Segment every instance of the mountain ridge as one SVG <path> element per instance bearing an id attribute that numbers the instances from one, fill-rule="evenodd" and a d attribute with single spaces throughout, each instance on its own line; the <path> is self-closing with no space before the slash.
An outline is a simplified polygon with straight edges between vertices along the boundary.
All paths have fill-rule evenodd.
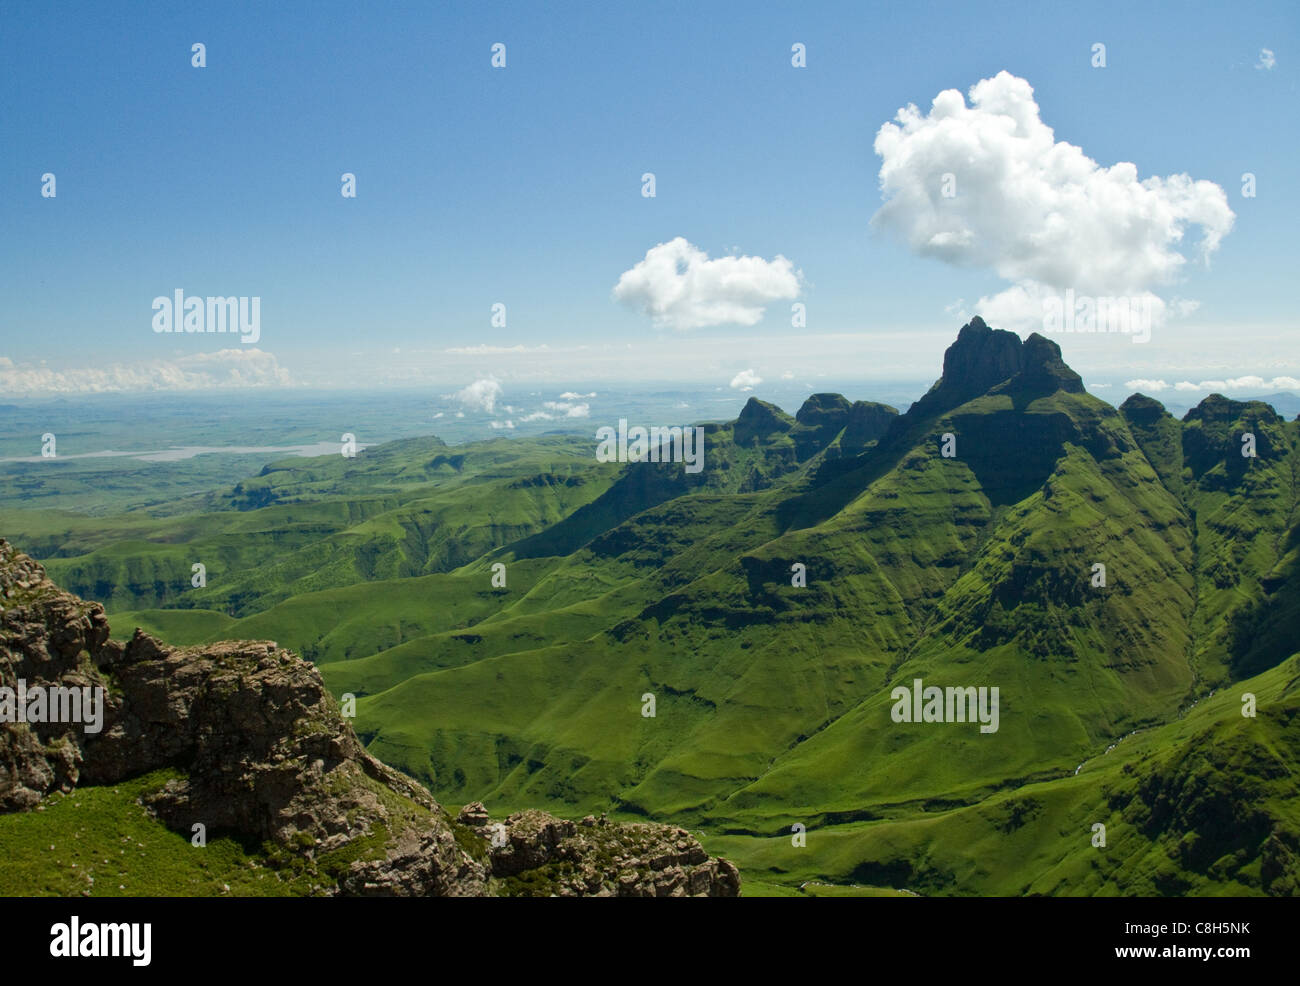
<path id="1" fill-rule="evenodd" d="M 968 866 L 951 847 L 931 846 L 950 862 L 931 871 L 892 850 L 936 816 L 973 845 L 1018 812 L 1015 790 L 1047 790 L 1052 804 L 1103 807 L 1090 761 L 1131 734 L 1191 743 L 1176 726 L 1189 706 L 1204 737 L 1229 737 L 1249 771 L 1274 776 L 1290 732 L 1262 737 L 1291 715 L 1292 693 L 1279 680 L 1299 631 L 1300 428 L 1263 408 L 1213 395 L 1181 422 L 1142 394 L 1116 408 L 1088 393 L 1051 339 L 1017 337 L 972 318 L 945 355 L 943 377 L 905 413 L 832 394 L 812 394 L 794 414 L 753 398 L 735 421 L 706 424 L 706 470 L 692 476 L 669 464 L 594 465 L 578 440 L 459 446 L 454 468 L 434 446 L 379 451 L 368 468 L 321 460 L 274 471 L 267 479 L 302 500 L 239 513 L 258 531 L 289 517 L 358 516 L 330 535 L 329 586 L 289 593 L 265 583 L 257 547 L 222 544 L 245 555 L 220 587 L 185 594 L 186 609 L 140 611 L 139 618 L 211 640 L 233 635 L 273 636 L 314 657 L 331 692 L 358 695 L 356 727 L 368 750 L 445 796 L 508 810 L 532 805 L 569 813 L 604 812 L 697 826 L 763 882 L 784 883 L 791 873 L 842 882 L 909 873 L 927 893 L 1045 892 Z M 1281 893 L 1289 884 L 1259 878 L 1265 833 L 1230 867 L 1191 853 L 1176 875 L 1079 869 L 1049 892 L 1144 892 L 1163 886 Z M 890 690 L 918 678 L 944 685 L 1001 687 L 1003 709 L 997 733 L 890 720 Z M 1204 719 L 1236 711 L 1210 695 L 1245 681 L 1271 696 L 1259 729 Z M 1200 820 L 1190 806 L 1128 831 L 1148 852 Z M 1170 789 L 1168 750 L 1153 751 L 1148 764 L 1111 757 L 1152 779 L 1148 793 Z M 1039 831 L 1044 867 L 1082 864 L 1054 829 Z M 1267 782 L 1272 847 L 1290 845 L 1294 826 Z M 824 827 L 805 855 L 790 855 L 789 826 L 797 821 Z M 95 585 L 93 556 L 71 554 L 55 566 Z M 1244 812 L 1248 786 L 1226 785 L 1214 811 Z M 467 561 L 445 548 L 454 524 L 466 524 Z M 1146 801 L 1107 766 L 1104 783 L 1122 787 L 1135 814 Z M 439 571 L 391 574 L 396 553 Z M 658 701 L 653 717 L 639 710 L 647 692 Z M 849 436 L 857 414 L 866 425 L 860 440 Z M 1187 753 L 1205 760 L 1216 738 Z M 386 502 L 352 498 L 351 485 Z"/>

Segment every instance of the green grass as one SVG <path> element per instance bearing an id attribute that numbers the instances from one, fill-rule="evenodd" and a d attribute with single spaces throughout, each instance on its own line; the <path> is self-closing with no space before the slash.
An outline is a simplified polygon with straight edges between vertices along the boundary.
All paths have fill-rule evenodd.
<path id="1" fill-rule="evenodd" d="M 5 848 L 5 866 L 0 869 L 0 896 L 207 896 L 232 895 L 278 896 L 306 892 L 306 887 L 282 880 L 260 852 L 251 852 L 233 838 L 209 832 L 206 847 L 193 847 L 188 835 L 171 831 L 147 812 L 137 800 L 146 793 L 159 789 L 177 773 L 164 769 L 112 786 L 79 788 L 67 795 L 47 797 L 42 810 L 0 816 L 0 842 Z"/>
<path id="2" fill-rule="evenodd" d="M 968 402 L 925 401 L 862 452 L 843 453 L 839 433 L 793 425 L 789 416 L 756 401 L 736 423 L 709 426 L 708 467 L 699 477 L 647 464 L 619 468 L 595 463 L 585 439 L 554 437 L 450 447 L 426 438 L 381 445 L 354 462 L 337 456 L 278 462 L 181 514 L 98 517 L 4 510 L 0 522 L 30 530 L 56 581 L 110 605 L 115 635 L 128 637 L 135 624 L 179 644 L 233 637 L 272 639 L 317 661 L 332 692 L 361 695 L 355 727 L 372 752 L 456 803 L 482 799 L 496 815 L 528 807 L 669 821 L 711 832 L 707 847 L 741 861 L 748 894 L 863 895 L 899 888 L 924 893 L 1265 893 L 1285 885 L 1262 871 L 1295 855 L 1292 690 L 1282 679 L 1300 624 L 1300 427 L 1253 405 L 1210 401 L 1183 423 L 1138 400 L 1117 411 L 1088 394 L 997 388 Z M 1001 727 L 987 736 L 970 724 L 893 724 L 889 689 L 919 676 L 928 684 L 1000 687 Z M 1254 841 L 1215 859 L 1186 829 L 1237 812 Z M 1248 685 L 1271 697 L 1259 721 L 1234 721 L 1232 697 Z M 1093 851 L 1087 826 L 1106 818 L 1113 852 Z M 1239 433 L 1258 432 L 1260 456 L 1241 461 Z M 189 587 L 191 562 L 208 564 L 208 587 Z M 792 823 L 809 825 L 808 848 L 789 847 Z M 957 435 L 957 458 L 937 454 L 942 433 Z M 807 587 L 791 586 L 791 565 L 806 566 Z M 507 565 L 507 587 L 491 587 L 495 563 Z M 644 692 L 657 699 L 655 718 L 640 715 Z M 1106 586 L 1090 582 L 1096 563 L 1106 565 Z M 1155 795 L 1177 791 L 1173 812 Z"/>
<path id="3" fill-rule="evenodd" d="M 213 639 L 234 639 L 229 631 L 237 621 L 223 613 L 200 609 L 154 609 L 148 610 L 111 612 L 109 616 L 113 638 L 125 640 L 129 639 L 137 627 L 154 636 L 176 646 L 197 645 Z"/>
<path id="4" fill-rule="evenodd" d="M 389 813 L 389 826 L 375 825 L 369 833 L 310 860 L 290 845 L 255 844 L 227 833 L 207 831 L 205 846 L 192 845 L 192 834 L 172 831 L 144 808 L 140 798 L 161 788 L 180 773 L 166 768 L 111 786 L 88 786 L 48 797 L 36 811 L 0 815 L 0 843 L 6 847 L 6 864 L 0 877 L 0 896 L 311 896 L 329 892 L 354 861 L 381 857 L 393 834 L 392 827 L 426 826 L 429 812 L 366 776 L 361 781 L 381 799 Z"/>

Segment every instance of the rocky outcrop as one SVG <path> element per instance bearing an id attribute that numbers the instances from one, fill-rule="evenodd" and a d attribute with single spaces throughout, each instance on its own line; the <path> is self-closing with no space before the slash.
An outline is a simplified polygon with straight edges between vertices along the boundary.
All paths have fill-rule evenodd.
<path id="1" fill-rule="evenodd" d="M 1021 339 L 1016 333 L 988 327 L 980 317 L 976 316 L 960 330 L 956 341 L 945 350 L 942 377 L 910 411 L 925 413 L 948 410 L 985 393 L 993 387 L 1019 373 L 1023 369 Z"/>
<path id="2" fill-rule="evenodd" d="M 1023 341 L 1020 353 L 1020 369 L 1011 379 L 998 387 L 991 388 L 993 393 L 1007 393 L 1031 396 L 1047 395 L 1061 391 L 1068 393 L 1083 393 L 1085 389 L 1080 375 L 1065 363 L 1058 344 L 1037 333 L 1033 333 Z"/>
<path id="3" fill-rule="evenodd" d="M 110 632 L 102 608 L 68 595 L 49 582 L 41 566 L 0 539 L 0 687 L 16 692 L 20 687 L 44 689 L 52 685 L 80 689 L 102 688 L 105 682 L 90 657 L 104 648 Z M 85 732 L 81 724 L 65 722 L 22 722 L 28 704 L 15 694 L 0 700 L 0 719 L 12 720 L 0 724 L 0 812 L 34 808 L 46 794 L 56 790 L 69 791 L 79 780 L 84 758 Z M 107 704 L 118 700 L 104 691 Z"/>
<path id="4" fill-rule="evenodd" d="M 942 377 L 908 412 L 914 418 L 947 411 L 988 392 L 1006 392 L 1034 396 L 1053 393 L 1059 390 L 1074 393 L 1085 392 L 1081 377 L 1064 363 L 1058 344 L 1034 332 L 1023 342 L 1016 333 L 988 327 L 981 317 L 976 316 L 960 330 L 957 340 L 945 351 Z"/>
<path id="5" fill-rule="evenodd" d="M 643 823 L 621 824 L 587 815 L 579 824 L 538 811 L 517 812 L 494 824 L 483 805 L 477 802 L 463 807 L 457 821 L 477 832 L 484 841 L 492 874 L 503 881 L 503 892 L 514 896 L 605 896 L 634 897 L 739 896 L 739 871 L 727 860 L 710 858 L 687 830 Z"/>
<path id="6" fill-rule="evenodd" d="M 270 642 L 230 642 L 195 648 L 172 648 L 137 630 L 130 642 L 112 641 L 103 608 L 62 591 L 47 579 L 41 566 L 0 539 L 0 690 L 0 794 L 0 812 L 37 808 L 46 795 L 82 784 L 110 784 L 167 766 L 180 772 L 143 801 L 167 826 L 189 833 L 195 823 L 276 847 L 329 878 L 329 892 L 349 895 L 484 896 L 520 885 L 554 885 L 560 895 L 672 895 L 678 890 L 714 896 L 737 896 L 739 883 L 731 864 L 710 858 L 682 831 L 661 826 L 601 824 L 598 836 L 579 837 L 577 825 L 535 811 L 511 815 L 504 823 L 508 838 L 503 853 L 473 834 L 488 824 L 487 814 L 462 813 L 463 822 L 453 823 L 426 789 L 367 753 L 312 664 Z M 91 698 L 95 721 L 46 721 L 50 715 L 16 716 L 18 682 L 27 695 L 57 688 Z M 621 893 L 622 881 L 632 877 L 636 893 Z"/>

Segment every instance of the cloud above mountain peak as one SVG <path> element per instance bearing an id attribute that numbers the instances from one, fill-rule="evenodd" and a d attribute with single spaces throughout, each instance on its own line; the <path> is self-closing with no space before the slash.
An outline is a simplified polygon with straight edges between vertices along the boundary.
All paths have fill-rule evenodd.
<path id="1" fill-rule="evenodd" d="M 1190 256 L 1206 261 L 1233 227 L 1234 216 L 1221 186 L 1183 174 L 1139 180 L 1137 166 L 1125 161 L 1104 168 L 1078 147 L 1059 140 L 1043 120 L 1028 81 L 1003 71 L 970 87 L 968 102 L 957 89 L 938 93 L 927 114 L 910 104 L 879 129 L 873 146 L 881 159 L 879 183 L 884 202 L 871 222 L 902 239 L 915 253 L 956 265 L 990 270 L 1011 285 L 974 308 L 995 324 L 1026 331 L 1042 326 L 1044 299 L 1071 289 L 1080 294 L 1101 297 L 1151 298 L 1158 323 L 1174 311 L 1154 292 L 1181 277 Z M 1191 250 L 1186 233 L 1199 226 L 1199 242 Z"/>

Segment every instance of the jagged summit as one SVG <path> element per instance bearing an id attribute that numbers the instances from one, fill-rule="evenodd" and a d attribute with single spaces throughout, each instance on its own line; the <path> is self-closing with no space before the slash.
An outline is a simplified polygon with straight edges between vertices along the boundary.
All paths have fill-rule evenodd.
<path id="1" fill-rule="evenodd" d="M 1059 345 L 1037 333 L 1032 333 L 1023 343 L 1020 351 L 1021 365 L 1020 372 L 1003 386 L 994 390 L 1016 390 L 1049 393 L 1060 391 L 1071 393 L 1084 393 L 1083 379 L 1063 361 Z"/>
<path id="2" fill-rule="evenodd" d="M 1019 336 L 1010 331 L 989 328 L 980 316 L 976 316 L 960 329 L 957 340 L 945 351 L 940 387 L 947 390 L 967 392 L 974 397 L 1018 373 L 1022 368 L 1021 350 L 1023 345 Z"/>
<path id="3" fill-rule="evenodd" d="M 1022 341 L 1016 333 L 990 327 L 976 315 L 959 332 L 957 340 L 945 351 L 942 377 L 917 404 L 915 410 L 922 414 L 949 410 L 990 391 L 1017 393 L 1046 394 L 1060 390 L 1072 393 L 1084 392 L 1082 378 L 1064 363 L 1059 346 L 1035 332 Z"/>
<path id="4" fill-rule="evenodd" d="M 1014 332 L 989 327 L 979 315 L 960 328 L 957 338 L 945 351 L 942 376 L 904 416 L 888 405 L 865 402 L 852 403 L 837 393 L 816 393 L 807 398 L 793 418 L 776 405 L 751 396 L 735 422 L 734 438 L 738 445 L 747 445 L 789 432 L 794 438 L 801 461 L 826 445 L 844 430 L 843 449 L 857 451 L 892 431 L 901 436 L 915 420 L 949 411 L 987 393 L 1033 398 L 1059 392 L 1082 394 L 1085 390 L 1081 376 L 1064 362 L 1059 345 L 1036 332 L 1023 340 Z"/>

